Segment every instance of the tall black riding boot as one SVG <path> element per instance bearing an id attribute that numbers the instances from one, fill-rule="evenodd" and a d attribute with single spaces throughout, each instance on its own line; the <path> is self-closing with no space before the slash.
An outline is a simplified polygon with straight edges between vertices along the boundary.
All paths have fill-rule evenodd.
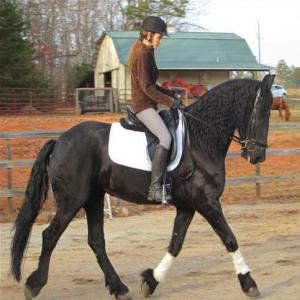
<path id="1" fill-rule="evenodd" d="M 167 166 L 167 165 L 169 150 L 162 146 L 163 145 L 158 145 L 156 148 L 153 159 L 152 166 L 151 181 L 148 194 L 148 200 L 156 202 L 162 202 L 163 200 L 163 194 L 162 181 L 165 170 Z"/>

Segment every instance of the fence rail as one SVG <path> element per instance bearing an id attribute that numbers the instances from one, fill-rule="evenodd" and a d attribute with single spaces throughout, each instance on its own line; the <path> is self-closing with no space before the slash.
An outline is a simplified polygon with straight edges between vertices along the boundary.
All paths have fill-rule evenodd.
<path id="1" fill-rule="evenodd" d="M 0 112 L 2 115 L 7 114 L 25 114 L 56 113 L 54 114 L 61 113 L 63 114 L 68 113 L 75 113 L 75 95 L 74 91 L 69 90 L 64 92 L 58 90 L 50 89 L 18 89 L 0 88 Z"/>
<path id="2" fill-rule="evenodd" d="M 6 140 L 6 153 L 7 159 L 0 161 L 0 169 L 7 169 L 7 189 L 0 189 L 0 197 L 7 197 L 9 207 L 12 207 L 12 198 L 15 197 L 23 196 L 26 188 L 12 188 L 12 169 L 19 168 L 30 168 L 34 163 L 35 159 L 31 159 L 11 160 L 11 140 L 18 139 L 25 139 L 58 138 L 65 130 L 41 130 L 37 131 L 15 132 L 4 132 L 0 133 L 0 140 Z M 229 185 L 234 185 L 255 184 L 257 197 L 259 198 L 260 194 L 260 183 L 269 182 L 293 180 L 300 180 L 300 173 L 291 175 L 261 176 L 259 165 L 256 169 L 256 175 L 252 176 L 236 177 L 227 177 L 226 184 Z M 300 148 L 295 148 L 289 149 L 283 148 L 285 149 L 267 149 L 267 156 L 281 156 L 300 155 Z M 226 159 L 230 159 L 240 157 L 240 151 L 229 152 Z"/>

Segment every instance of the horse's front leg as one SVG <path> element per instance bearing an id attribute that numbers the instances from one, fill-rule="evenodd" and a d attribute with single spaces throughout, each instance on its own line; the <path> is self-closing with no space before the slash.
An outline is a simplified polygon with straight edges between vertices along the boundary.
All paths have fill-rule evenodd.
<path id="1" fill-rule="evenodd" d="M 202 201 L 197 210 L 202 215 L 203 215 L 218 235 L 224 244 L 227 250 L 232 257 L 234 266 L 242 289 L 245 294 L 251 297 L 256 297 L 260 294 L 258 289 L 256 283 L 250 275 L 250 270 L 240 250 L 236 239 L 228 224 L 227 223 L 223 214 L 221 206 L 218 200 L 206 201 L 205 205 Z"/>
<path id="2" fill-rule="evenodd" d="M 153 294 L 158 284 L 163 281 L 165 277 L 175 258 L 179 253 L 182 247 L 185 237 L 186 233 L 191 222 L 193 218 L 195 211 L 191 210 L 182 210 L 177 207 L 177 212 L 176 217 L 174 223 L 173 231 L 171 241 L 169 245 L 168 251 L 164 257 L 154 270 L 152 269 L 148 269 L 142 272 L 142 287 L 141 285 L 143 296 L 147 297 L 152 294 Z"/>

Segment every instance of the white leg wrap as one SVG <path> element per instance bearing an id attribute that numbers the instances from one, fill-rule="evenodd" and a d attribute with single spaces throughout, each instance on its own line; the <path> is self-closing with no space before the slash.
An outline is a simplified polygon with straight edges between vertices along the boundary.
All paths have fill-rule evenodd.
<path id="1" fill-rule="evenodd" d="M 159 282 L 163 281 L 163 280 L 165 277 L 167 272 L 171 266 L 175 258 L 174 256 L 173 256 L 169 253 L 167 253 L 158 265 L 154 270 L 154 278 Z"/>
<path id="2" fill-rule="evenodd" d="M 234 252 L 230 252 L 230 254 L 232 257 L 234 266 L 237 274 L 243 274 L 243 275 L 251 271 L 246 263 L 246 262 L 240 250 L 241 249 L 239 249 Z"/>

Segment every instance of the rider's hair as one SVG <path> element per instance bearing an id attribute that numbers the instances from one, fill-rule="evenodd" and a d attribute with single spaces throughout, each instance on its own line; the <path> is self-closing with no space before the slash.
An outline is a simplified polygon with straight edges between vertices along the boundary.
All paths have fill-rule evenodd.
<path id="1" fill-rule="evenodd" d="M 139 39 L 142 41 L 147 38 L 147 36 L 148 32 L 143 30 L 140 31 L 140 35 Z"/>
<path id="2" fill-rule="evenodd" d="M 129 53 L 129 69 L 131 70 L 134 57 L 133 56 L 134 49 L 137 47 L 138 40 L 139 41 L 143 42 L 142 41 L 147 38 L 147 36 L 148 32 L 146 31 L 141 30 L 140 32 L 140 36 L 135 42 L 132 46 Z"/>

